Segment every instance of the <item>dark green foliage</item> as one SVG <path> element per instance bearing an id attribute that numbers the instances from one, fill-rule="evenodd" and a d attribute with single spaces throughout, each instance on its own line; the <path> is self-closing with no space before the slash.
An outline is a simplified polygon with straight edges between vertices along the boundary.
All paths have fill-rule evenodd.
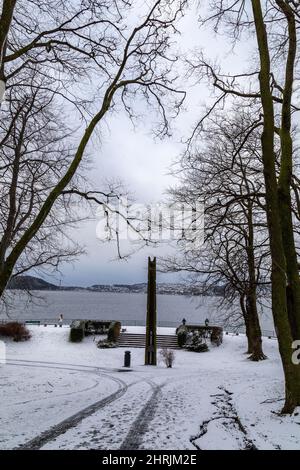
<path id="1" fill-rule="evenodd" d="M 22 324 L 18 322 L 10 322 L 0 325 L 0 336 L 10 337 L 11 338 L 16 342 L 29 340 L 31 337 L 31 335 L 28 329 Z"/>
<path id="2" fill-rule="evenodd" d="M 121 327 L 121 323 L 117 321 L 105 321 L 83 320 L 74 320 L 71 325 L 69 340 L 72 342 L 81 342 L 86 335 L 97 334 L 107 334 L 108 336 L 107 340 L 109 343 L 117 341 L 120 334 Z M 103 347 L 108 347 L 107 345 Z"/>
<path id="3" fill-rule="evenodd" d="M 211 344 L 213 344 L 217 346 L 221 346 L 223 339 L 223 328 L 218 326 L 210 326 L 190 325 L 186 325 L 184 326 L 182 325 L 178 327 L 176 331 L 177 335 L 181 330 L 182 332 L 182 328 L 185 328 L 187 332 L 188 337 L 190 333 L 194 333 L 193 334 L 196 332 L 198 333 L 196 334 L 204 340 L 210 340 Z"/>
<path id="4" fill-rule="evenodd" d="M 84 330 L 81 328 L 73 328 L 70 330 L 70 334 L 69 338 L 71 342 L 80 342 L 83 340 L 84 336 Z"/>
<path id="5" fill-rule="evenodd" d="M 209 326 L 187 325 L 180 325 L 176 330 L 178 345 L 185 348 L 187 350 L 195 352 L 205 352 L 209 350 L 207 343 L 208 340 L 215 344 L 219 346 L 221 344 L 223 335 L 223 329 L 220 327 Z"/>
<path id="6" fill-rule="evenodd" d="M 177 339 L 178 345 L 179 347 L 183 347 L 186 343 L 187 339 L 187 328 L 183 325 L 177 329 Z"/>
<path id="7" fill-rule="evenodd" d="M 116 342 L 112 342 L 107 340 L 101 340 L 97 343 L 97 347 L 101 349 L 103 349 L 116 348 L 117 346 Z"/>
<path id="8" fill-rule="evenodd" d="M 72 342 L 81 342 L 83 339 L 85 335 L 85 321 L 81 320 L 76 320 L 72 322 L 70 329 L 70 333 L 69 340 Z"/>
<path id="9" fill-rule="evenodd" d="M 207 343 L 207 340 L 210 340 L 211 344 L 218 346 L 222 345 L 223 337 L 223 329 L 218 326 L 210 326 L 188 325 L 180 325 L 176 330 L 178 346 L 183 347 L 189 351 L 200 352 L 205 352 L 209 350 Z"/>
<path id="10" fill-rule="evenodd" d="M 107 341 L 110 342 L 117 342 L 118 339 L 120 335 L 121 327 L 121 323 L 118 321 L 112 321 L 110 325 L 108 330 Z"/>
<path id="11" fill-rule="evenodd" d="M 209 349 L 206 343 L 204 342 L 199 341 L 199 342 L 196 343 L 196 342 L 186 346 L 186 349 L 190 351 L 197 352 L 205 352 L 209 351 Z"/>

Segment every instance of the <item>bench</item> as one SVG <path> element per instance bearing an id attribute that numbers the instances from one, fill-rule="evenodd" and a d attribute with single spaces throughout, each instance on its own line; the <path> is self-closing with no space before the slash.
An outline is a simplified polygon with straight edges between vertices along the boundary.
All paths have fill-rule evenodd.
<path id="1" fill-rule="evenodd" d="M 40 326 L 40 321 L 36 320 L 29 320 L 25 321 L 25 324 L 28 325 L 36 325 Z"/>

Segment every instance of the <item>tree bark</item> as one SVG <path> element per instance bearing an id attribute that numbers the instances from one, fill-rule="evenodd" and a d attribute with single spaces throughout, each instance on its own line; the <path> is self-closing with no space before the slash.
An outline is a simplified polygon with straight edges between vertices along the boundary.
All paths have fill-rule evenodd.
<path id="1" fill-rule="evenodd" d="M 248 343 L 246 354 L 251 354 L 253 350 L 252 339 L 250 332 L 250 327 L 249 323 L 248 314 L 245 303 L 245 295 L 244 293 L 240 295 L 240 304 L 243 317 L 245 325 L 246 334 L 247 340 L 247 345 Z"/>
<path id="2" fill-rule="evenodd" d="M 300 338 L 300 280 L 299 276 L 297 254 L 294 237 L 294 231 L 292 215 L 292 207 L 291 190 L 293 170 L 293 143 L 291 133 L 291 106 L 293 90 L 295 60 L 296 62 L 297 42 L 296 24 L 293 11 L 285 1 L 281 0 L 276 0 L 277 4 L 285 16 L 287 21 L 288 41 L 288 49 L 285 74 L 285 83 L 283 91 L 283 97 L 280 134 L 281 148 L 280 174 L 278 184 L 278 194 L 282 231 L 283 242 L 286 261 L 288 284 L 289 284 L 288 295 L 288 310 L 291 327 L 294 339 Z"/>
<path id="3" fill-rule="evenodd" d="M 4 0 L 3 2 L 0 20 L 0 80 L 3 80 L 5 82 L 3 63 L 4 53 L 5 55 L 6 42 L 10 27 L 13 17 L 14 9 L 16 4 L 16 0 Z"/>
<path id="4" fill-rule="evenodd" d="M 293 340 L 288 316 L 286 292 L 286 262 L 282 237 L 282 232 L 276 175 L 274 144 L 274 132 L 275 126 L 273 100 L 270 85 L 270 60 L 267 34 L 264 22 L 261 4 L 260 0 L 252 0 L 252 7 L 259 53 L 260 65 L 259 79 L 262 105 L 264 114 L 264 121 L 262 137 L 262 157 L 263 161 L 266 196 L 267 217 L 272 263 L 271 271 L 272 289 L 272 310 L 275 328 L 277 333 L 279 347 L 285 378 L 285 402 L 282 413 L 292 413 L 296 406 L 300 405 L 300 366 L 294 365 L 291 360 L 291 346 Z"/>
<path id="5" fill-rule="evenodd" d="M 262 343 L 262 337 L 259 319 L 257 308 L 257 302 L 255 290 L 247 296 L 246 304 L 248 323 L 248 327 L 249 341 L 251 348 L 249 359 L 253 361 L 258 361 L 263 360 L 267 358 L 263 352 Z"/>
<path id="6" fill-rule="evenodd" d="M 258 312 L 257 307 L 257 301 L 256 268 L 255 257 L 254 238 L 253 211 L 252 202 L 249 198 L 247 205 L 247 220 L 248 230 L 246 243 L 247 251 L 247 261 L 248 267 L 249 285 L 246 300 L 246 308 L 249 327 L 249 333 L 251 348 L 251 354 L 249 360 L 258 361 L 266 359 L 266 357 L 263 352 L 262 345 L 262 337 Z"/>

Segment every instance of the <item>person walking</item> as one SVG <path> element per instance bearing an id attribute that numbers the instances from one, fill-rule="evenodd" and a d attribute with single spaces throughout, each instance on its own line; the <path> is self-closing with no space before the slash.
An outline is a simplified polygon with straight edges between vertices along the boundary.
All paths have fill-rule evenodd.
<path id="1" fill-rule="evenodd" d="M 59 317 L 59 321 L 58 322 L 60 327 L 62 327 L 63 323 L 63 314 L 60 314 Z"/>

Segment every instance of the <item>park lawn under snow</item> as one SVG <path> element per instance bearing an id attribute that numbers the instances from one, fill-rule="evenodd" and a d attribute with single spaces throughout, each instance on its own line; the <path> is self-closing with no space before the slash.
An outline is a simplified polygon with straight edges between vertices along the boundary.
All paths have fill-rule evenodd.
<path id="1" fill-rule="evenodd" d="M 0 418 L 0 449 L 9 449 L 28 444 L 30 440 L 46 432 L 39 447 L 43 449 L 182 449 L 300 449 L 300 415 L 296 411 L 292 417 L 278 415 L 283 403 L 283 376 L 275 340 L 264 339 L 264 349 L 269 359 L 259 363 L 249 362 L 245 353 L 246 341 L 244 336 L 225 336 L 223 345 L 218 348 L 214 347 L 208 352 L 199 354 L 180 350 L 175 352 L 175 362 L 172 369 L 167 369 L 161 361 L 157 367 L 143 365 L 144 349 L 131 349 L 132 361 L 132 370 L 124 374 L 123 364 L 124 348 L 105 350 L 97 348 L 91 336 L 78 345 L 68 342 L 69 328 L 39 327 L 30 327 L 33 339 L 24 343 L 6 342 L 7 363 L 0 366 L 1 403 Z M 61 433 L 57 425 L 73 415 L 79 416 L 71 426 L 67 424 Z M 80 411 L 100 401 L 98 409 L 81 416 Z M 56 430 L 52 437 L 51 427 Z M 108 402 L 101 402 L 109 396 Z"/>

